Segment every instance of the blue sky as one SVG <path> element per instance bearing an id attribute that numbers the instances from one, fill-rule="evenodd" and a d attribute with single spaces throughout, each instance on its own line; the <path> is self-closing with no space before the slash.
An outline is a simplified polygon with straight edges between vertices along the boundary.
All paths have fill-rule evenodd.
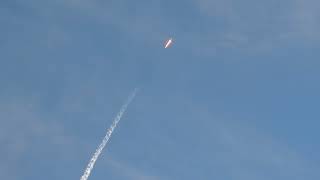
<path id="1" fill-rule="evenodd" d="M 152 1 L 139 0 L 135 1 L 65 0 L 48 1 L 32 0 L 5 0 L 0 2 L 0 155 L 0 179 L 15 180 L 36 179 L 79 179 L 88 162 L 122 104 L 134 88 L 140 88 L 140 92 L 130 106 L 96 165 L 89 179 L 142 180 L 218 179 L 223 180 L 281 180 L 320 179 L 319 135 L 320 69 L 319 57 L 320 25 L 319 2 L 315 0 L 251 1 L 220 0 Z M 169 36 L 175 39 L 172 48 L 164 49 L 162 44 Z"/>

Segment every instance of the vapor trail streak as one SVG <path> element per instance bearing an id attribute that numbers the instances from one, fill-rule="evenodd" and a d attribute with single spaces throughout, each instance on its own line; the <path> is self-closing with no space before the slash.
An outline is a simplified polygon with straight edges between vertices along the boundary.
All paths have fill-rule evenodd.
<path id="1" fill-rule="evenodd" d="M 112 124 L 107 131 L 107 132 L 102 142 L 98 147 L 95 152 L 87 166 L 84 172 L 84 173 L 80 179 L 81 180 L 87 180 L 94 166 L 96 161 L 104 148 L 108 142 L 111 136 L 113 131 L 116 127 L 119 121 L 120 121 L 128 106 L 134 98 L 135 97 L 138 90 L 137 87 L 133 92 L 128 98 L 126 102 L 121 108 L 119 112 L 115 118 Z"/>

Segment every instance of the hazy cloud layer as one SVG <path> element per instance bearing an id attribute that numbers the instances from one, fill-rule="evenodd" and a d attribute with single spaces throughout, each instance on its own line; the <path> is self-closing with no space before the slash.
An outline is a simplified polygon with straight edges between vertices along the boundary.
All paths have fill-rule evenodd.
<path id="1" fill-rule="evenodd" d="M 180 2 L 164 1 L 111 1 L 61 0 L 46 2 L 38 0 L 26 1 L 19 0 L 0 2 L 0 87 L 0 147 L 0 179 L 16 180 L 25 179 L 79 179 L 89 159 L 130 90 L 139 85 L 142 89 L 138 98 L 129 109 L 110 143 L 110 148 L 104 152 L 93 173 L 91 179 L 207 179 L 237 179 L 241 180 L 268 179 L 319 179 L 319 156 L 316 152 L 320 149 L 317 142 L 318 132 L 319 83 L 320 78 L 317 48 L 319 39 L 319 4 L 316 0 L 292 1 L 265 1 L 201 0 Z M 164 51 L 162 47 L 165 39 L 172 36 L 175 41 L 172 47 Z M 85 133 L 88 129 L 92 132 L 88 137 Z"/>

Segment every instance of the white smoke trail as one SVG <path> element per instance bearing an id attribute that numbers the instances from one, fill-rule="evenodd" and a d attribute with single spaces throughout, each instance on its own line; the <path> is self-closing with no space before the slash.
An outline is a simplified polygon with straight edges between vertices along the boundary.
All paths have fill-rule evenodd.
<path id="1" fill-rule="evenodd" d="M 133 92 L 128 98 L 126 102 L 121 108 L 119 112 L 115 118 L 112 124 L 107 131 L 107 132 L 102 142 L 96 150 L 90 161 L 87 166 L 84 172 L 84 173 L 80 179 L 81 180 L 87 180 L 93 168 L 96 161 L 104 148 L 108 142 L 111 136 L 113 131 L 117 125 L 119 121 L 120 121 L 128 106 L 134 98 L 135 96 L 138 91 L 137 87 Z"/>

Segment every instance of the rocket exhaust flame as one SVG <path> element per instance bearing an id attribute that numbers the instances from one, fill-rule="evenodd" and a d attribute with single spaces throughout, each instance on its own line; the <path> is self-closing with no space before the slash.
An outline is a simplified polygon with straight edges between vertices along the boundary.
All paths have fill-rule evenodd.
<path id="1" fill-rule="evenodd" d="M 90 160 L 84 172 L 84 173 L 80 179 L 81 180 L 87 180 L 90 175 L 91 171 L 92 170 L 94 166 L 96 161 L 104 148 L 108 142 L 111 136 L 119 121 L 120 121 L 128 106 L 134 98 L 136 95 L 138 91 L 137 87 L 133 92 L 128 98 L 125 104 L 124 104 L 115 118 L 112 124 L 107 131 L 107 132 L 101 144 L 99 145 L 94 154 Z"/>
<path id="2" fill-rule="evenodd" d="M 172 38 L 168 39 L 165 43 L 165 47 L 163 48 L 167 48 L 170 47 L 173 41 L 173 39 Z"/>

